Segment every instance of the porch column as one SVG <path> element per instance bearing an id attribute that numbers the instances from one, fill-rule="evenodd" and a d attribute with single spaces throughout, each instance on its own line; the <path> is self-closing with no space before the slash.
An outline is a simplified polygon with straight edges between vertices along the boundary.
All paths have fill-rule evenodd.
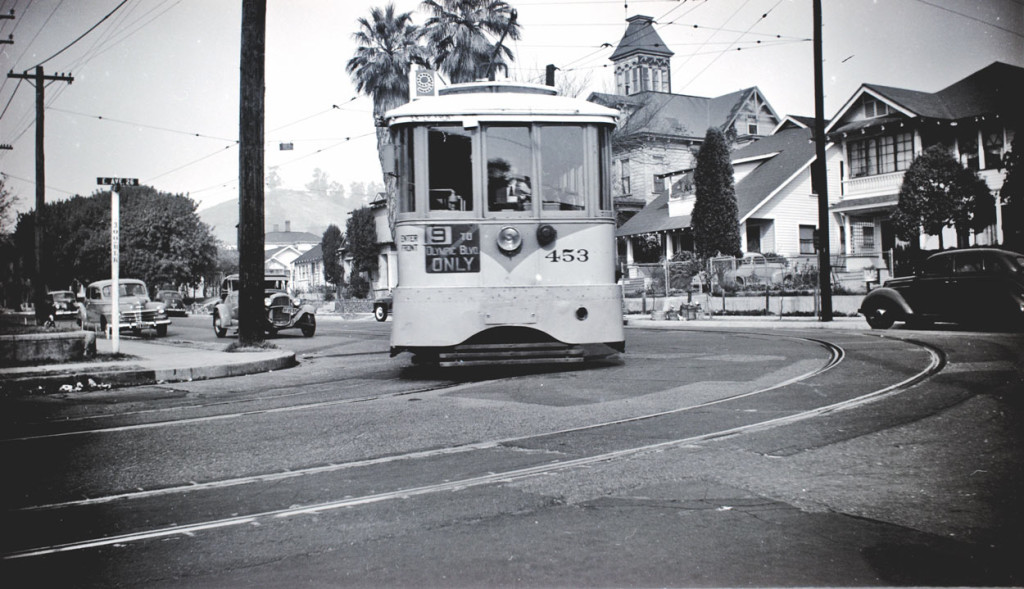
<path id="1" fill-rule="evenodd" d="M 632 239 L 628 236 L 626 239 L 626 263 L 630 265 L 634 264 L 634 256 Z"/>
<path id="2" fill-rule="evenodd" d="M 665 243 L 665 252 L 666 260 L 671 260 L 674 255 L 674 246 L 671 233 L 667 232 L 663 234 L 663 238 Z"/>
<path id="3" fill-rule="evenodd" d="M 851 248 L 853 241 L 852 227 L 850 221 L 850 215 L 843 213 L 843 221 L 844 233 L 846 238 L 844 246 L 844 255 L 848 256 L 852 255 Z"/>

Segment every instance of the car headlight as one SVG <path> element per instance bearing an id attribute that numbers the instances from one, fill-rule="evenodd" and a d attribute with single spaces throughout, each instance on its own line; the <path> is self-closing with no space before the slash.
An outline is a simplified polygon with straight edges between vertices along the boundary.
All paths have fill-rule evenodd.
<path id="1" fill-rule="evenodd" d="M 300 307 L 302 301 L 298 298 L 294 298 L 294 297 L 290 299 L 290 301 L 293 307 Z"/>
<path id="2" fill-rule="evenodd" d="M 272 304 L 273 300 L 271 297 L 266 297 L 264 300 L 264 306 L 269 308 Z"/>
<path id="3" fill-rule="evenodd" d="M 519 250 L 522 245 L 522 237 L 519 231 L 515 227 L 507 226 L 502 228 L 498 233 L 497 242 L 498 247 L 507 255 L 513 254 Z"/>

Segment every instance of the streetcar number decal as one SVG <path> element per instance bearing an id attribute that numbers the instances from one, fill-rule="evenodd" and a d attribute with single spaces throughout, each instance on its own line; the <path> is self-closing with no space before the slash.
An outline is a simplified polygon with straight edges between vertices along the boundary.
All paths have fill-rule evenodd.
<path id="1" fill-rule="evenodd" d="M 425 256 L 426 273 L 475 273 L 480 271 L 479 227 L 471 223 L 465 225 L 435 225 L 426 227 L 424 248 Z"/>
<path id="2" fill-rule="evenodd" d="M 555 250 L 544 257 L 555 263 L 562 262 L 566 263 L 575 262 L 589 262 L 589 253 L 587 249 L 565 249 L 561 250 Z"/>

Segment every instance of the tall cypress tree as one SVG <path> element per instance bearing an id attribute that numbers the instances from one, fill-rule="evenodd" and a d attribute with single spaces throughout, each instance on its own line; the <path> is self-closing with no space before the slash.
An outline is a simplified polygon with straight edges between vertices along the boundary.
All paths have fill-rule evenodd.
<path id="1" fill-rule="evenodd" d="M 694 237 L 694 246 L 698 256 L 705 259 L 717 255 L 741 255 L 738 213 L 735 192 L 733 172 L 728 145 L 723 132 L 717 128 L 709 128 L 697 158 L 694 179 L 696 199 L 691 218 L 691 226 Z"/>

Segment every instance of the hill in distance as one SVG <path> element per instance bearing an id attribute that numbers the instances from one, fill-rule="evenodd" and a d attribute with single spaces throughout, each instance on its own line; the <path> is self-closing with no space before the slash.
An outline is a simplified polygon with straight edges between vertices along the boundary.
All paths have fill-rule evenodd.
<path id="1" fill-rule="evenodd" d="M 290 190 L 278 188 L 266 191 L 264 197 L 265 231 L 285 231 L 286 221 L 290 222 L 290 230 L 294 232 L 306 232 L 321 236 L 330 224 L 336 225 L 344 231 L 349 212 L 367 204 L 364 195 L 353 195 L 340 198 L 309 191 Z M 211 231 L 215 237 L 226 245 L 237 245 L 238 200 L 224 202 L 196 212 L 202 221 L 211 227 Z"/>

